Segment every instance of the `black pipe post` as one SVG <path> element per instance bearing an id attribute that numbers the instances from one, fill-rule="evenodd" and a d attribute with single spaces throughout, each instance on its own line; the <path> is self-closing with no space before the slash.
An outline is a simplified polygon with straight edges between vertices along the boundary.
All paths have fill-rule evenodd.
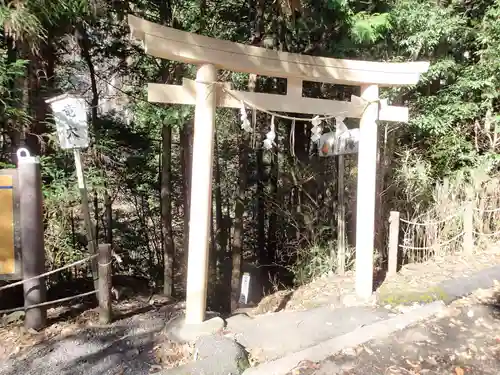
<path id="1" fill-rule="evenodd" d="M 18 173 L 20 204 L 20 215 L 23 281 L 45 272 L 44 229 L 43 224 L 43 202 L 40 163 L 38 157 L 32 157 L 26 148 L 21 148 L 17 151 L 18 163 Z M 47 317 L 46 307 L 30 307 L 46 301 L 46 291 L 45 278 L 41 277 L 24 283 L 25 328 L 37 330 L 45 328 Z"/>

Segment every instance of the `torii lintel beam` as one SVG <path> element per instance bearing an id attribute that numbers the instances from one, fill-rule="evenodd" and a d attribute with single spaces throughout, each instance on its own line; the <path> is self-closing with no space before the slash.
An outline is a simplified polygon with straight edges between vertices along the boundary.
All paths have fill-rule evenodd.
<path id="1" fill-rule="evenodd" d="M 350 118 L 361 118 L 367 103 L 355 96 L 351 96 L 351 102 L 338 101 L 323 99 L 307 98 L 299 96 L 294 93 L 284 95 L 249 92 L 231 90 L 229 84 L 225 84 L 223 88 L 217 85 L 217 107 L 241 108 L 241 100 L 257 107 L 276 112 L 283 112 L 330 116 L 340 116 Z M 188 79 L 183 79 L 183 85 L 170 85 L 149 83 L 148 88 L 148 102 L 196 105 L 196 82 Z M 387 105 L 387 101 L 381 101 L 379 116 L 379 121 L 408 122 L 408 108 Z"/>
<path id="2" fill-rule="evenodd" d="M 252 73 L 266 76 L 286 78 L 294 78 L 303 80 L 339 84 L 354 85 L 371 84 L 385 87 L 415 85 L 419 80 L 420 75 L 428 70 L 429 62 L 388 63 L 338 59 L 305 55 L 275 51 L 195 34 L 156 24 L 134 16 L 129 15 L 128 20 L 132 36 L 142 41 L 148 54 L 160 58 L 195 64 L 212 64 L 218 68 L 237 72 Z"/>

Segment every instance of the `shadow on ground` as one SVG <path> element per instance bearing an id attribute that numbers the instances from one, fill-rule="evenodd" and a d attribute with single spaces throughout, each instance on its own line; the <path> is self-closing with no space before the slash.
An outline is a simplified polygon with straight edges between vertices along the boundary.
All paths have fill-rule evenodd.
<path id="1" fill-rule="evenodd" d="M 500 292 L 496 292 L 490 300 L 488 301 L 483 302 L 483 305 L 489 308 L 490 311 L 492 316 L 496 319 L 500 320 Z"/>
<path id="2" fill-rule="evenodd" d="M 157 362 L 152 354 L 155 341 L 155 334 L 157 330 L 145 330 L 138 327 L 116 326 L 117 327 L 94 328 L 85 329 L 73 335 L 54 339 L 39 344 L 20 356 L 12 358 L 0 368 L 0 375 L 13 375 L 24 374 L 28 375 L 79 374 L 148 374 L 151 365 Z"/>
<path id="3" fill-rule="evenodd" d="M 19 354 L 12 356 L 7 360 L 0 364 L 0 375 L 71 375 L 75 374 L 96 375 L 150 374 L 153 366 L 163 365 L 158 361 L 171 362 L 179 358 L 183 348 L 167 340 L 164 328 L 167 321 L 182 309 L 180 305 L 172 304 L 165 306 L 144 306 L 138 309 L 131 309 L 126 313 L 121 315 L 122 319 L 115 321 L 112 325 L 100 326 L 92 326 L 93 317 L 90 322 L 84 317 L 80 317 L 81 321 L 75 325 L 60 323 L 62 316 L 58 316 L 53 320 L 53 324 L 49 329 L 57 334 L 54 338 L 46 339 L 33 347 L 25 346 Z M 76 312 L 71 311 L 62 313 L 63 316 L 73 316 Z M 96 311 L 88 311 L 87 313 L 98 315 Z M 161 348 L 161 353 L 156 349 Z"/>

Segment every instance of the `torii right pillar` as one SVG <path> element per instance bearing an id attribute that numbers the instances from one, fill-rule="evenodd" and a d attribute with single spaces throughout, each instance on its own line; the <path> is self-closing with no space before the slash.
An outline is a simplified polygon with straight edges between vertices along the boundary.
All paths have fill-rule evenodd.
<path id="1" fill-rule="evenodd" d="M 362 116 L 360 123 L 357 181 L 357 203 L 356 226 L 356 259 L 355 261 L 356 293 L 361 299 L 368 299 L 372 295 L 373 289 L 374 230 L 376 187 L 377 149 L 377 124 L 379 109 L 379 89 L 377 85 L 361 86 L 361 96 L 368 104 Z"/>

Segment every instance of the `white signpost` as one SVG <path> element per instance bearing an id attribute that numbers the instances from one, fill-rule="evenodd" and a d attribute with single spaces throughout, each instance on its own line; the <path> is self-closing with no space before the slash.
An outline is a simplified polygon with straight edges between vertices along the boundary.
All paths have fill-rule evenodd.
<path id="1" fill-rule="evenodd" d="M 51 107 L 53 114 L 57 132 L 59 143 L 62 149 L 72 149 L 74 154 L 76 173 L 82 202 L 81 205 L 87 232 L 87 237 L 90 251 L 92 255 L 97 254 L 97 245 L 93 226 L 90 215 L 88 196 L 81 158 L 80 150 L 89 146 L 88 128 L 88 111 L 87 104 L 84 98 L 77 96 L 65 94 L 47 100 L 46 101 Z M 94 282 L 97 291 L 97 260 L 94 258 L 91 263 Z"/>
<path id="2" fill-rule="evenodd" d="M 249 296 L 250 285 L 251 277 L 249 273 L 245 272 L 242 277 L 241 286 L 240 296 L 239 303 L 242 304 L 248 304 Z"/>

